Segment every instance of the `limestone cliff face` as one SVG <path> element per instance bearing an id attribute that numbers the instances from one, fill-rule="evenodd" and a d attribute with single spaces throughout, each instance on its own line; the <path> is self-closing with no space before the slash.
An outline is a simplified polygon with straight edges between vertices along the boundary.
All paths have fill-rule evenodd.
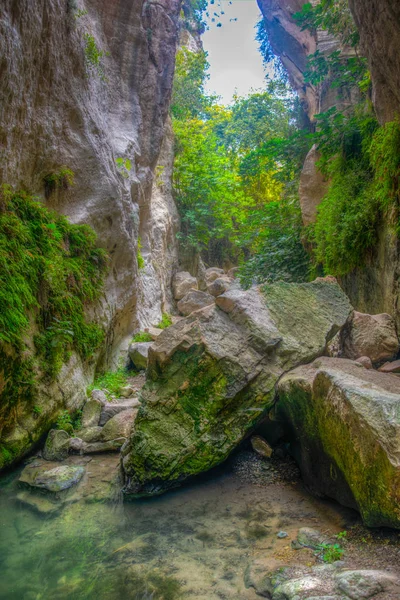
<path id="1" fill-rule="evenodd" d="M 368 58 L 373 86 L 373 96 L 375 108 L 381 123 L 393 120 L 400 112 L 400 3 L 396 0 L 349 0 L 349 4 L 360 35 L 363 52 Z"/>
<path id="2" fill-rule="evenodd" d="M 100 362 L 109 366 L 117 361 L 119 349 L 125 345 L 135 329 L 158 320 L 169 301 L 169 282 L 177 261 L 176 234 L 178 221 L 168 182 L 172 166 L 172 139 L 167 119 L 179 32 L 178 22 L 181 0 L 36 0 L 3 0 L 0 4 L 0 182 L 34 193 L 51 208 L 69 217 L 72 222 L 90 224 L 98 234 L 100 245 L 109 250 L 110 268 L 101 305 L 95 308 L 96 315 L 106 329 L 107 339 Z M 84 391 L 95 365 L 84 367 L 75 355 L 52 386 L 41 386 L 37 400 L 41 416 L 27 414 L 22 401 L 7 418 L 7 430 L 0 421 L 0 445 L 10 449 L 15 457 L 21 456 L 39 439 L 61 407 L 76 408 L 83 402 Z M 44 177 L 67 167 L 75 173 L 75 186 L 45 195 Z M 145 266 L 138 268 L 138 240 Z M 0 390 L 2 385 L 0 364 Z"/>
<path id="3" fill-rule="evenodd" d="M 137 259 L 138 238 L 143 237 L 145 263 L 151 265 L 153 247 L 164 243 L 159 240 L 147 241 L 152 234 L 149 219 L 154 173 L 163 140 L 173 76 L 178 27 L 179 0 L 144 1 L 140 0 L 87 0 L 77 3 L 72 0 L 39 0 L 33 4 L 28 0 L 5 0 L 0 7 L 0 180 L 18 188 L 24 187 L 44 198 L 44 177 L 65 165 L 74 171 L 76 184 L 72 189 L 53 194 L 46 203 L 75 222 L 91 224 L 99 235 L 100 242 L 110 253 L 112 261 L 103 310 L 104 323 L 109 327 L 114 349 L 140 322 L 152 320 L 164 301 L 163 295 L 154 290 L 158 302 L 142 293 L 147 271 L 139 273 Z M 85 35 L 93 38 L 99 52 L 105 53 L 99 60 L 105 76 L 88 59 Z M 131 169 L 118 169 L 116 158 L 130 159 Z M 159 278 L 153 289 L 164 287 Z M 159 250 L 157 260 L 163 260 Z M 152 309 L 146 311 L 147 301 Z M 157 272 L 165 268 L 161 263 Z"/>

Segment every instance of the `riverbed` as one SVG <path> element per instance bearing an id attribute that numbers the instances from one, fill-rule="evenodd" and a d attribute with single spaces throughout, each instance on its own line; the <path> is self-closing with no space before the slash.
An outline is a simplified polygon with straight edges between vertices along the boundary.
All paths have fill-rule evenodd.
<path id="1" fill-rule="evenodd" d="M 0 598 L 6 600 L 95 600 L 144 599 L 249 600 L 259 598 L 252 587 L 246 587 L 246 570 L 253 561 L 263 561 L 266 570 L 285 565 L 312 565 L 321 560 L 310 550 L 295 550 L 291 545 L 301 527 L 311 527 L 328 536 L 334 536 L 345 530 L 361 527 L 358 516 L 334 503 L 313 498 L 302 486 L 296 467 L 286 460 L 281 464 L 263 460 L 249 450 L 244 449 L 219 468 L 179 489 L 157 498 L 123 503 L 117 493 L 111 501 L 100 492 L 108 487 L 117 468 L 118 456 L 100 455 L 87 462 L 87 476 L 80 493 L 75 494 L 56 511 L 47 514 L 36 510 L 24 502 L 18 482 L 19 469 L 0 478 Z M 376 549 L 364 555 L 360 552 L 358 566 L 370 566 Z M 397 546 L 385 539 L 378 543 L 396 553 Z M 344 559 L 354 563 L 356 553 L 353 548 Z"/>

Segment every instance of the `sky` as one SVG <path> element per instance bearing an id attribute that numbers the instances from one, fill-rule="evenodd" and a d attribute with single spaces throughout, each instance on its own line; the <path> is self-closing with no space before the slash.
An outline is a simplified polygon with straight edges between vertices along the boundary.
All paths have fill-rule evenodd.
<path id="1" fill-rule="evenodd" d="M 245 95 L 253 89 L 259 89 L 264 87 L 265 75 L 261 57 L 255 37 L 256 32 L 255 26 L 259 19 L 260 13 L 256 0 L 219 0 L 215 0 L 215 4 L 209 6 L 210 18 L 215 11 L 220 15 L 223 10 L 225 14 L 212 23 L 209 18 L 209 30 L 202 35 L 204 48 L 208 53 L 208 60 L 210 64 L 210 79 L 206 87 L 207 91 L 221 96 L 222 103 L 229 104 L 235 91 L 240 95 Z M 221 28 L 216 26 L 218 22 L 222 24 Z"/>

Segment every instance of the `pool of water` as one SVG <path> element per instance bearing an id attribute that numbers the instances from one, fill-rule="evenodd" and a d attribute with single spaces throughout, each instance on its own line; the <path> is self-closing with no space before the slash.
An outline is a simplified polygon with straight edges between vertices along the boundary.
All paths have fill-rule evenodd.
<path id="1" fill-rule="evenodd" d="M 265 463 L 244 451 L 223 467 L 189 485 L 158 498 L 125 503 L 100 502 L 97 494 L 90 493 L 90 477 L 108 483 L 107 472 L 115 468 L 116 458 L 97 457 L 90 464 L 85 493 L 76 496 L 56 514 L 43 515 L 34 511 L 19 500 L 18 470 L 0 479 L 0 598 L 6 600 L 94 599 L 99 600 L 189 599 L 204 600 L 230 599 L 243 600 L 258 598 L 253 589 L 245 589 L 244 576 L 248 563 L 261 556 L 271 568 L 293 559 L 290 543 L 300 527 L 308 526 L 335 533 L 344 527 L 344 514 L 336 505 L 319 502 L 306 494 L 297 478 L 288 476 L 284 482 L 269 472 L 265 477 Z M 283 529 L 289 535 L 280 540 L 276 534 Z"/>

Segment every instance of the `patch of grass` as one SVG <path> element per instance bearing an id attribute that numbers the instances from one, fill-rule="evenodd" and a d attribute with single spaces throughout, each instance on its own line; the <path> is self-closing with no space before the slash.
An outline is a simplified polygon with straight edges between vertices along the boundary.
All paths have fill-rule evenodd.
<path id="1" fill-rule="evenodd" d="M 128 372 L 124 369 L 121 368 L 116 371 L 110 371 L 100 375 L 88 389 L 89 394 L 93 389 L 100 389 L 105 391 L 109 395 L 114 395 L 118 396 L 120 392 L 121 388 L 126 386 L 128 382 Z"/>
<path id="2" fill-rule="evenodd" d="M 319 553 L 322 557 L 323 561 L 327 563 L 333 563 L 342 559 L 344 552 L 343 548 L 338 544 L 322 544 L 318 546 Z"/>
<path id="3" fill-rule="evenodd" d="M 132 337 L 132 342 L 136 343 L 145 342 L 152 342 L 153 340 L 150 334 L 145 332 L 140 332 L 136 334 L 135 334 L 133 338 Z"/>
<path id="4" fill-rule="evenodd" d="M 137 259 L 138 266 L 139 270 L 141 270 L 145 268 L 145 261 L 141 252 L 142 246 L 140 238 L 139 238 L 138 242 Z"/>
<path id="5" fill-rule="evenodd" d="M 81 424 L 82 410 L 77 410 L 74 414 L 70 414 L 68 410 L 63 410 L 59 415 L 56 422 L 56 428 L 62 430 L 66 431 L 66 432 L 71 434 L 75 431 L 81 429 Z"/>
<path id="6" fill-rule="evenodd" d="M 99 48 L 93 35 L 92 35 L 87 32 L 84 35 L 85 46 L 84 50 L 85 54 L 86 63 L 88 67 L 89 71 L 96 73 L 101 80 L 105 82 L 107 81 L 104 70 L 103 61 L 104 57 L 109 55 Z"/>
<path id="7" fill-rule="evenodd" d="M 172 324 L 172 316 L 167 313 L 163 313 L 162 316 L 162 318 L 158 325 L 155 326 L 160 329 L 165 329 L 171 326 Z"/>

